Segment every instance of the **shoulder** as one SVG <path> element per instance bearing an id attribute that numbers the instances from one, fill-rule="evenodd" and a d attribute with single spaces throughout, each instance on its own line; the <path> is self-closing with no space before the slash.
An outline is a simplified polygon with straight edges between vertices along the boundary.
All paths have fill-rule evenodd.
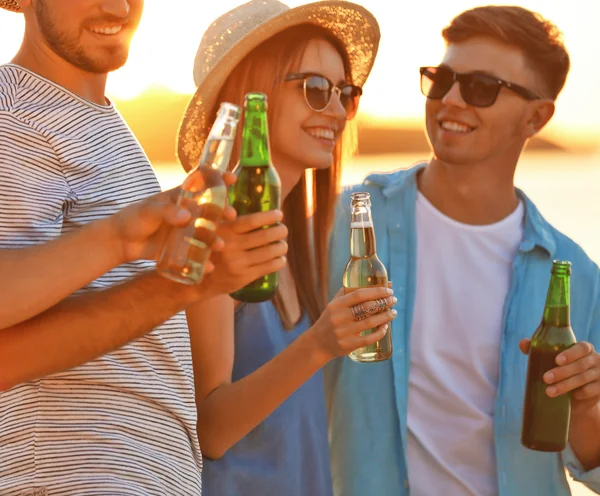
<path id="1" fill-rule="evenodd" d="M 7 162 L 21 163 L 22 159 L 21 154 L 23 149 L 45 149 L 49 147 L 43 132 L 35 122 L 36 111 L 28 104 L 27 85 L 22 79 L 27 75 L 20 68 L 10 65 L 1 65 L 0 70 L 0 145 L 0 158 L 3 164 Z"/>
<path id="2" fill-rule="evenodd" d="M 19 93 L 19 88 L 21 84 L 22 76 L 17 68 L 9 65 L 0 65 L 0 111 L 5 112 L 11 111 L 15 106 L 17 102 Z"/>
<path id="3" fill-rule="evenodd" d="M 28 111 L 33 114 L 43 104 L 46 105 L 53 100 L 50 92 L 46 91 L 50 83 L 31 72 L 15 65 L 7 64 L 9 65 L 0 65 L 0 110 L 6 112 L 10 112 L 16 115 Z"/>
<path id="4" fill-rule="evenodd" d="M 350 206 L 351 194 L 359 192 L 366 192 L 370 194 L 372 205 L 376 208 L 383 204 L 388 197 L 393 197 L 397 200 L 402 197 L 402 193 L 410 191 L 410 187 L 415 185 L 417 173 L 425 167 L 425 163 L 420 163 L 412 167 L 400 169 L 386 173 L 373 173 L 368 175 L 363 182 L 346 186 L 342 189 L 338 198 L 337 216 L 350 214 Z"/>
<path id="5" fill-rule="evenodd" d="M 0 66 L 0 113 L 40 131 L 50 133 L 61 130 L 70 124 L 74 125 L 79 129 L 83 124 L 88 125 L 95 124 L 98 115 L 113 116 L 118 114 L 113 106 L 104 107 L 87 101 L 63 87 L 33 72 L 16 65 L 9 64 Z"/>
<path id="6" fill-rule="evenodd" d="M 536 206 L 522 191 L 518 190 L 519 195 L 524 200 L 526 209 L 525 218 L 525 227 L 527 236 L 547 251 L 552 258 L 571 262 L 573 266 L 573 272 L 579 272 L 596 280 L 600 272 L 597 265 L 579 244 L 551 224 L 541 213 Z"/>
<path id="7" fill-rule="evenodd" d="M 545 250 L 552 259 L 568 261 L 572 264 L 572 285 L 578 288 L 577 292 L 585 298 L 591 297 L 595 298 L 599 288 L 600 276 L 600 270 L 598 266 L 578 243 L 562 232 L 545 219 L 530 199 L 523 195 L 526 203 L 526 231 L 533 233 L 536 244 Z"/>
<path id="8" fill-rule="evenodd" d="M 0 123 L 11 126 L 7 128 L 9 132 L 18 133 L 25 128 L 42 132 L 38 124 L 40 117 L 46 114 L 53 106 L 52 94 L 46 91 L 44 87 L 45 83 L 32 73 L 14 65 L 0 65 Z"/>
<path id="9" fill-rule="evenodd" d="M 553 226 L 550 227 L 556 244 L 556 259 L 563 259 L 572 262 L 573 277 L 578 280 L 590 285 L 596 285 L 600 276 L 600 270 L 597 264 L 593 261 L 582 247 L 568 236 L 561 232 Z"/>
<path id="10" fill-rule="evenodd" d="M 17 68 L 8 65 L 0 66 L 0 125 L 11 125 L 1 131 L 5 133 L 18 132 L 19 125 L 28 125 L 25 119 L 20 118 L 20 105 L 21 81 L 22 77 Z"/>
<path id="11" fill-rule="evenodd" d="M 399 169 L 393 171 L 382 173 L 372 173 L 366 176 L 362 182 L 347 186 L 343 189 L 342 193 L 349 195 L 354 192 L 363 191 L 373 192 L 378 194 L 386 189 L 403 186 L 415 178 L 417 173 L 424 168 L 425 164 L 420 163 L 412 167 Z"/>

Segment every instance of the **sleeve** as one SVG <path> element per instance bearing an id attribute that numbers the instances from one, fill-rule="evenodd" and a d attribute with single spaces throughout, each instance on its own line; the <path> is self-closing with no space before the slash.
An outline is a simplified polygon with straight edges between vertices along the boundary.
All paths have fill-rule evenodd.
<path id="1" fill-rule="evenodd" d="M 47 138 L 31 124 L 16 117 L 12 112 L 0 109 L 0 249 L 14 248 L 46 242 L 61 234 L 64 204 L 69 193 L 68 185 L 62 173 L 59 161 Z"/>
<path id="2" fill-rule="evenodd" d="M 328 297 L 330 301 L 342 286 L 342 278 L 344 270 L 350 256 L 350 200 L 351 188 L 345 188 L 339 196 L 333 227 L 329 243 L 329 276 L 328 287 L 329 293 Z"/>
<path id="3" fill-rule="evenodd" d="M 580 462 L 569 444 L 566 448 L 562 454 L 564 464 L 575 481 L 583 483 L 590 489 L 600 495 L 600 466 L 587 471 Z M 589 335 L 589 341 L 597 351 L 600 350 L 600 272 L 595 264 L 593 264 L 596 272 L 596 276 L 591 299 L 594 308 L 590 314 Z"/>
<path id="4" fill-rule="evenodd" d="M 584 484 L 591 490 L 600 495 L 600 467 L 597 467 L 591 470 L 586 471 L 577 458 L 570 446 L 568 444 L 562 454 L 565 467 L 567 468 L 572 478 L 576 481 Z"/>

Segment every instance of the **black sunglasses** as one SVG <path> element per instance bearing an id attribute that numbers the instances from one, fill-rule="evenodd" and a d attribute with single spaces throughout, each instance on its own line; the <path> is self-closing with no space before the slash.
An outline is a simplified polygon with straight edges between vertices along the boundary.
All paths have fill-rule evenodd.
<path id="1" fill-rule="evenodd" d="M 346 112 L 346 119 L 350 120 L 356 115 L 360 98 L 362 94 L 362 89 L 355 85 L 350 84 L 336 85 L 325 76 L 315 73 L 292 73 L 285 76 L 285 81 L 302 81 L 302 86 L 306 103 L 313 110 L 317 112 L 322 112 L 326 110 L 331 102 L 334 92 L 338 94 L 342 105 Z"/>
<path id="2" fill-rule="evenodd" d="M 496 101 L 502 87 L 510 90 L 528 100 L 542 99 L 537 94 L 523 87 L 483 73 L 457 73 L 446 67 L 420 67 L 421 81 L 421 91 L 426 98 L 437 99 L 442 99 L 451 89 L 455 82 L 459 82 L 460 92 L 463 99 L 468 105 L 484 108 L 492 106 Z"/>

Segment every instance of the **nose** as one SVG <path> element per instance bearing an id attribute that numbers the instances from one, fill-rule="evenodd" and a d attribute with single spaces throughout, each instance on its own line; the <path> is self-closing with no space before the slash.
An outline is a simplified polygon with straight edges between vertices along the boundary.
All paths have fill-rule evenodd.
<path id="1" fill-rule="evenodd" d="M 341 91 L 339 88 L 335 87 L 332 94 L 331 100 L 329 104 L 324 113 L 329 116 L 336 119 L 341 120 L 346 120 L 346 110 L 341 102 L 341 98 L 340 97 Z"/>
<path id="2" fill-rule="evenodd" d="M 442 99 L 442 103 L 445 105 L 459 107 L 464 109 L 467 105 L 464 100 L 460 91 L 460 83 L 456 80 L 450 89 Z"/>
<path id="3" fill-rule="evenodd" d="M 124 18 L 128 16 L 130 11 L 130 7 L 129 0 L 105 0 L 101 5 L 101 9 L 103 13 L 111 15 L 115 17 Z"/>

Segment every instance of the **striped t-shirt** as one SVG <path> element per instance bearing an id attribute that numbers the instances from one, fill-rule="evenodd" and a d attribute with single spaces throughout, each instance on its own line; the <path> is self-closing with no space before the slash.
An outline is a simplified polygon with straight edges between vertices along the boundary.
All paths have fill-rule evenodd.
<path id="1" fill-rule="evenodd" d="M 74 369 L 20 385 L 0 394 L 0 496 L 34 494 L 61 495 L 196 495 L 201 493 L 201 456 L 197 438 L 191 353 L 185 316 L 182 312 L 138 340 L 114 352 Z M 14 249 L 46 242 L 89 222 L 110 215 L 129 204 L 161 190 L 156 177 L 141 147 L 113 105 L 96 105 L 21 67 L 10 64 L 0 67 L 0 249 Z M 102 290 L 152 268 L 152 262 L 138 261 L 115 268 L 82 290 Z"/>

